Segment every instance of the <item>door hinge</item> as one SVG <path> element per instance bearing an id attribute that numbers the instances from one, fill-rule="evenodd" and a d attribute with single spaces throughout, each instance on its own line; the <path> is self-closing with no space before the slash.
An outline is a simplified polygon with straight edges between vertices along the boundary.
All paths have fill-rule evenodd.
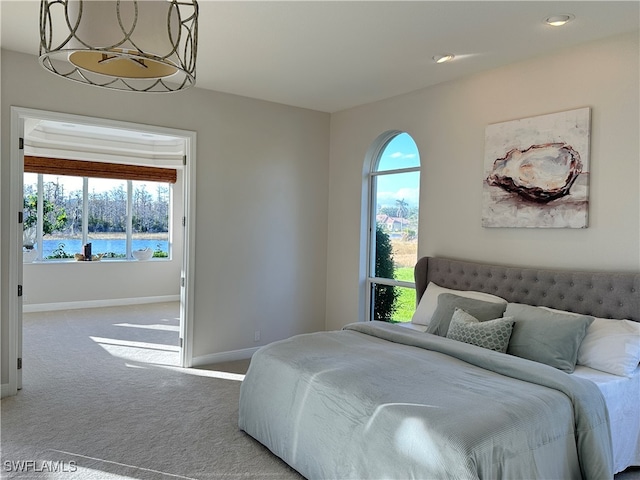
<path id="1" fill-rule="evenodd" d="M 186 226 L 186 218 L 184 215 L 182 218 L 182 225 L 183 227 Z"/>
<path id="2" fill-rule="evenodd" d="M 18 214 L 18 223 L 21 224 L 22 224 L 24 220 L 24 216 L 23 211 L 19 211 Z"/>
<path id="3" fill-rule="evenodd" d="M 22 358 L 17 358 L 17 368 L 18 370 L 22 369 Z"/>
<path id="4" fill-rule="evenodd" d="M 186 166 L 187 164 L 187 156 L 185 155 L 183 155 L 183 165 Z"/>
<path id="5" fill-rule="evenodd" d="M 185 287 L 185 277 L 181 277 L 181 287 Z"/>
<path id="6" fill-rule="evenodd" d="M 180 347 L 181 348 L 183 348 L 183 338 L 181 338 L 179 339 Z"/>
<path id="7" fill-rule="evenodd" d="M 18 285 L 18 297 L 21 297 L 23 294 L 23 287 L 22 285 Z"/>
<path id="8" fill-rule="evenodd" d="M 19 150 L 23 150 L 24 148 L 24 138 L 20 137 L 22 138 L 19 138 Z"/>

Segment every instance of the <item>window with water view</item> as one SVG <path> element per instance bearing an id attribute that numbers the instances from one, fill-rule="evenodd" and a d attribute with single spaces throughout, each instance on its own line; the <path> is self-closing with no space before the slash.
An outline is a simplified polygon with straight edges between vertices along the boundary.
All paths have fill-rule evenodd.
<path id="1" fill-rule="evenodd" d="M 170 254 L 169 230 L 170 222 L 171 184 L 166 182 L 120 180 L 35 173 L 24 173 L 24 197 L 23 250 L 37 250 L 36 259 L 44 261 L 74 259 L 74 255 L 82 253 L 84 244 L 91 243 L 92 255 L 98 255 L 103 259 L 114 259 L 125 260 L 132 259 L 132 250 L 152 249 L 154 258 L 168 258 Z"/>

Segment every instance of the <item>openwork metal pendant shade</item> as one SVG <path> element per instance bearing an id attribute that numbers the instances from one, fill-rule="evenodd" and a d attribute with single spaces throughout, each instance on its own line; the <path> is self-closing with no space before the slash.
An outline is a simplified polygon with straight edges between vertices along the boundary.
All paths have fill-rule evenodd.
<path id="1" fill-rule="evenodd" d="M 171 92 L 185 89 L 195 84 L 197 47 L 198 4 L 196 0 L 41 0 L 40 19 L 40 64 L 53 73 L 78 82 L 118 90 L 142 92 Z"/>

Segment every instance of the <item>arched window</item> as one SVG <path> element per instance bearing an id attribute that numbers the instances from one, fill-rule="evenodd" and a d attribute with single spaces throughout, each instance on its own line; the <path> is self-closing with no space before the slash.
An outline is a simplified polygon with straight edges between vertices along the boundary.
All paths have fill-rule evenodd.
<path id="1" fill-rule="evenodd" d="M 413 269 L 417 259 L 419 205 L 420 161 L 417 145 L 408 133 L 393 131 L 380 135 L 370 150 L 371 169 L 369 175 L 369 199 L 368 206 L 369 230 L 366 302 L 369 320 L 381 320 L 393 322 L 409 322 L 415 309 L 415 289 Z"/>

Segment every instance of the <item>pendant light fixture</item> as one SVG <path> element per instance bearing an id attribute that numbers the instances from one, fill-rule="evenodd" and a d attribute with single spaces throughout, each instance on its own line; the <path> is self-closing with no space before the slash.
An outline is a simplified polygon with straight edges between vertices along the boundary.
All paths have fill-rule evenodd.
<path id="1" fill-rule="evenodd" d="M 198 9 L 197 0 L 41 0 L 40 17 L 40 62 L 43 67 L 55 74 L 74 81 L 116 90 L 143 92 L 172 92 L 185 89 L 195 84 L 196 69 Z"/>

